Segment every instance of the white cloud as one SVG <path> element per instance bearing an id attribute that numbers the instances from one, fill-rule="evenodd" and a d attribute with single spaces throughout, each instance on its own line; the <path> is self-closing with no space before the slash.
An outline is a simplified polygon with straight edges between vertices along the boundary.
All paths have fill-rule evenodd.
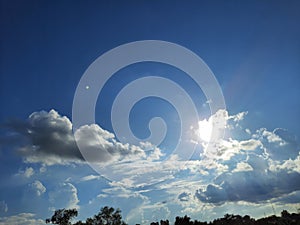
<path id="1" fill-rule="evenodd" d="M 73 184 L 69 183 L 61 183 L 53 190 L 49 193 L 49 200 L 52 204 L 55 209 L 60 208 L 79 208 L 79 204 L 78 206 L 79 200 L 77 194 L 77 190 L 75 186 Z"/>
<path id="2" fill-rule="evenodd" d="M 250 129 L 246 128 L 245 131 L 247 134 L 251 135 L 251 133 Z"/>
<path id="3" fill-rule="evenodd" d="M 262 129 L 262 135 L 267 138 L 268 142 L 272 143 L 276 142 L 280 144 L 280 145 L 284 145 L 285 144 L 284 140 L 277 135 L 273 132 L 267 131 L 266 129 Z"/>
<path id="4" fill-rule="evenodd" d="M 228 115 L 228 119 L 232 119 L 234 122 L 238 122 L 243 120 L 244 118 L 248 113 L 246 110 L 245 112 L 241 112 L 237 114 L 229 116 Z"/>
<path id="5" fill-rule="evenodd" d="M 289 173 L 296 172 L 300 174 L 300 155 L 299 153 L 298 157 L 293 160 L 292 159 L 284 160 L 282 163 L 270 160 L 271 163 L 270 168 L 271 171 L 276 171 L 285 170 L 289 172 Z"/>
<path id="6" fill-rule="evenodd" d="M 236 168 L 231 172 L 237 172 L 248 171 L 252 171 L 253 169 L 250 164 L 243 162 L 239 162 L 241 163 L 237 163 Z"/>
<path id="7" fill-rule="evenodd" d="M 34 173 L 35 173 L 33 168 L 31 167 L 27 167 L 24 172 L 24 176 L 27 178 L 32 177 L 30 176 L 34 175 Z"/>
<path id="8" fill-rule="evenodd" d="M 102 177 L 100 176 L 92 175 L 88 175 L 86 176 L 81 178 L 80 181 L 88 181 L 92 180 L 99 179 Z"/>
<path id="9" fill-rule="evenodd" d="M 37 225 L 44 225 L 45 223 L 45 221 L 41 219 L 37 219 L 35 218 L 35 214 L 29 213 L 21 213 L 19 214 L 7 217 L 4 217 L 0 218 L 0 225 Z"/>
<path id="10" fill-rule="evenodd" d="M 90 162 L 100 162 L 104 163 L 126 159 L 132 159 L 136 158 L 145 157 L 145 152 L 138 146 L 126 144 L 121 143 L 115 140 L 115 135 L 101 128 L 101 127 L 95 124 L 90 125 L 86 125 L 79 128 L 75 133 L 76 140 L 79 147 L 85 158 Z"/>
<path id="11" fill-rule="evenodd" d="M 34 169 L 31 167 L 25 167 L 27 168 L 23 171 L 24 170 L 21 170 L 15 175 L 20 176 L 27 178 L 28 178 L 32 177 L 35 173 Z"/>
<path id="12" fill-rule="evenodd" d="M 35 192 L 37 196 L 40 196 L 46 192 L 46 188 L 40 181 L 36 180 L 31 184 L 30 185 L 30 186 Z"/>
<path id="13" fill-rule="evenodd" d="M 286 143 L 281 137 L 276 134 L 275 133 L 276 130 L 279 130 L 277 129 L 276 128 L 273 132 L 269 131 L 265 128 L 261 128 L 257 130 L 255 134 L 252 135 L 253 137 L 258 139 L 259 137 L 260 139 L 265 138 L 268 142 L 269 143 L 275 143 L 281 146 L 285 145 Z"/>
<path id="14" fill-rule="evenodd" d="M 252 139 L 248 139 L 250 140 L 240 141 L 239 144 L 239 148 L 243 150 L 253 150 L 257 149 L 257 148 L 262 146 L 262 143 L 258 140 Z"/>

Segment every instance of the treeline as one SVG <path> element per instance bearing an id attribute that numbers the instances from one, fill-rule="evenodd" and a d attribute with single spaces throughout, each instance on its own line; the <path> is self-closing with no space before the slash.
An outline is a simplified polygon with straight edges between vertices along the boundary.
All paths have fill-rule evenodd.
<path id="1" fill-rule="evenodd" d="M 216 219 L 210 222 L 203 222 L 196 220 L 191 220 L 191 218 L 186 215 L 183 217 L 176 216 L 175 220 L 174 225 L 242 225 L 266 225 L 270 224 L 275 225 L 300 225 L 300 213 L 290 213 L 286 210 L 283 210 L 280 217 L 274 215 L 256 220 L 248 215 L 244 216 L 229 214 L 224 215 L 224 217 Z M 115 209 L 111 207 L 106 206 L 101 208 L 100 212 L 92 217 L 86 219 L 86 221 L 79 221 L 71 224 L 71 220 L 75 218 L 78 214 L 77 209 L 62 209 L 56 210 L 51 218 L 46 219 L 46 223 L 49 223 L 61 225 L 127 225 L 122 219 L 121 213 L 121 209 Z M 153 222 L 149 225 L 170 225 L 170 222 L 167 220 L 160 220 L 160 222 Z"/>
<path id="2" fill-rule="evenodd" d="M 291 214 L 287 211 L 285 210 L 281 212 L 281 216 L 279 217 L 274 215 L 256 220 L 248 215 L 244 216 L 229 214 L 224 215 L 224 216 L 225 217 L 216 219 L 210 222 L 203 222 L 196 220 L 192 221 L 189 216 L 180 217 L 176 217 L 174 225 L 242 225 L 266 225 L 270 224 L 275 225 L 300 225 L 300 213 L 293 213 Z M 165 221 L 161 220 L 160 223 L 156 222 L 153 222 L 149 225 L 170 225 L 168 220 Z"/>

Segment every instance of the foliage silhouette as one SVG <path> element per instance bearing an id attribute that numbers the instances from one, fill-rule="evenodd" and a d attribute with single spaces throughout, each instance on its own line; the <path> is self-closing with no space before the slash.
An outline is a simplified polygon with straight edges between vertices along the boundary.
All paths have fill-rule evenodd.
<path id="1" fill-rule="evenodd" d="M 46 218 L 46 223 L 49 223 L 63 225 L 69 225 L 71 224 L 70 220 L 78 215 L 78 213 L 77 209 L 60 209 L 55 211 L 53 216 L 51 218 L 47 219 Z"/>
<path id="2" fill-rule="evenodd" d="M 112 207 L 104 206 L 106 207 L 101 208 L 100 212 L 92 217 L 93 218 L 87 218 L 85 222 L 79 221 L 73 224 L 75 225 L 128 225 L 123 221 L 122 220 L 121 211 L 120 209 L 116 209 L 116 210 Z M 61 225 L 73 225 L 70 221 L 72 219 L 78 215 L 78 213 L 77 209 L 60 209 L 55 211 L 53 216 L 49 219 L 46 219 L 46 223 L 49 223 Z"/>
<path id="3" fill-rule="evenodd" d="M 248 215 L 243 216 L 230 214 L 225 214 L 223 218 L 216 219 L 211 222 L 202 222 L 196 220 L 192 221 L 191 218 L 186 215 L 183 217 L 176 216 L 175 220 L 174 225 L 266 225 L 270 224 L 275 225 L 300 225 L 300 212 L 296 213 L 290 213 L 286 210 L 283 210 L 280 217 L 274 215 L 256 220 L 252 218 Z M 74 225 L 127 225 L 123 220 L 122 222 L 121 209 L 115 209 L 111 207 L 106 206 L 101 209 L 99 213 L 90 218 L 87 218 L 85 222 L 79 221 L 73 224 Z M 78 215 L 78 211 L 75 209 L 60 209 L 55 211 L 53 216 L 49 219 L 46 219 L 46 223 L 49 223 L 63 225 L 72 225 L 70 221 L 71 220 Z M 160 220 L 160 222 L 153 222 L 149 225 L 170 225 L 169 220 Z"/>

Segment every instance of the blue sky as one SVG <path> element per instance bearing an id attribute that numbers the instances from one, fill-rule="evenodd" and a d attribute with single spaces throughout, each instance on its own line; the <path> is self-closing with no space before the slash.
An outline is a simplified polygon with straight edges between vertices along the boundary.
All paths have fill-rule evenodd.
<path id="1" fill-rule="evenodd" d="M 177 215 L 190 215 L 193 219 L 208 220 L 230 213 L 250 214 L 255 217 L 273 213 L 272 204 L 278 213 L 283 209 L 294 210 L 300 207 L 300 158 L 299 154 L 300 116 L 300 55 L 299 2 L 295 1 L 209 1 L 167 1 L 163 2 L 141 1 L 116 2 L 100 1 L 1 1 L 1 33 L 0 132 L 0 224 L 8 224 L 21 218 L 25 224 L 42 224 L 40 220 L 49 217 L 54 209 L 65 207 L 76 207 L 80 210 L 79 218 L 83 219 L 94 214 L 104 205 L 122 208 L 124 220 L 131 224 L 139 223 L 143 224 L 166 217 L 172 220 Z M 130 126 L 138 138 L 146 138 L 149 134 L 148 123 L 152 117 L 162 117 L 167 125 L 166 137 L 160 145 L 126 143 L 116 137 L 111 120 L 111 111 L 114 100 L 123 87 L 137 79 L 149 76 L 160 76 L 173 81 L 183 88 L 193 101 L 199 114 L 198 121 L 208 121 L 218 115 L 209 113 L 209 101 L 203 92 L 189 76 L 177 68 L 157 62 L 137 63 L 121 69 L 110 78 L 101 91 L 95 110 L 95 125 L 89 124 L 78 131 L 76 139 L 91 151 L 99 149 L 105 153 L 98 155 L 95 162 L 101 169 L 95 172 L 79 153 L 72 131 L 72 107 L 75 91 L 83 74 L 96 59 L 106 52 L 123 44 L 144 40 L 162 40 L 186 47 L 202 58 L 214 74 L 221 88 L 226 104 L 226 109 L 220 111 L 226 121 L 225 137 L 220 138 L 217 152 L 205 152 L 206 143 L 197 130 L 198 120 L 193 126 L 186 141 L 197 145 L 192 160 L 184 163 L 172 153 L 180 137 L 180 114 L 165 100 L 153 97 L 146 98 L 138 102 L 132 109 L 129 119 Z M 169 155 L 170 161 L 162 161 Z"/>

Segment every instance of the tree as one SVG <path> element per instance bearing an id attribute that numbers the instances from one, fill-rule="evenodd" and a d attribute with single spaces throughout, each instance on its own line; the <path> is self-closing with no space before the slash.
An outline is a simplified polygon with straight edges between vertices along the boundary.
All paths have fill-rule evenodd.
<path id="1" fill-rule="evenodd" d="M 101 208 L 100 212 L 92 218 L 88 218 L 86 222 L 87 225 L 91 224 L 96 225 L 125 225 L 127 224 L 123 221 L 122 220 L 121 211 L 120 209 L 116 209 L 116 210 L 112 207 L 104 206 L 106 207 Z"/>
<path id="2" fill-rule="evenodd" d="M 71 224 L 70 220 L 78 215 L 78 213 L 77 209 L 60 209 L 55 211 L 53 216 L 51 218 L 47 219 L 46 218 L 46 223 L 49 223 L 61 225 L 71 225 Z"/>
<path id="3" fill-rule="evenodd" d="M 181 217 L 177 216 L 175 220 L 175 225 L 188 225 L 192 224 L 192 221 L 190 221 L 190 216 L 189 218 L 186 214 L 184 217 Z"/>

